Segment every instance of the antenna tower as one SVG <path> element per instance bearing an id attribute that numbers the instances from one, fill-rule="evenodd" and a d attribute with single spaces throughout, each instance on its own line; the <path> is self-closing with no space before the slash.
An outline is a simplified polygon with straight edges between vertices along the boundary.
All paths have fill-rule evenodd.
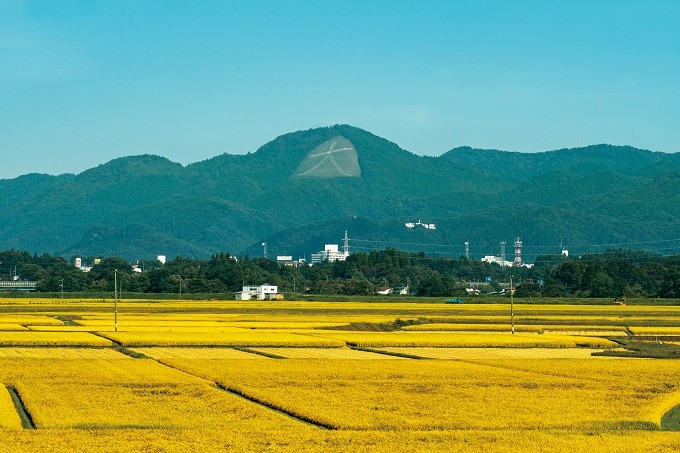
<path id="1" fill-rule="evenodd" d="M 263 258 L 267 259 L 267 244 L 266 242 L 262 242 L 263 252 Z"/>
<path id="2" fill-rule="evenodd" d="M 344 245 L 343 249 L 344 253 L 345 256 L 349 256 L 349 243 L 348 232 L 349 231 L 345 230 L 344 239 Z"/>
<path id="3" fill-rule="evenodd" d="M 505 267 L 506 259 L 506 241 L 501 241 L 500 244 L 500 256 L 501 266 L 504 267 Z"/>
<path id="4" fill-rule="evenodd" d="M 521 258 L 522 250 L 522 242 L 521 237 L 517 237 L 515 238 L 514 247 L 515 253 L 514 257 L 514 261 L 513 265 L 516 266 L 522 266 L 522 256 Z"/>
<path id="5" fill-rule="evenodd" d="M 465 241 L 465 255 L 466 259 L 468 259 L 470 258 L 469 249 L 469 241 Z"/>

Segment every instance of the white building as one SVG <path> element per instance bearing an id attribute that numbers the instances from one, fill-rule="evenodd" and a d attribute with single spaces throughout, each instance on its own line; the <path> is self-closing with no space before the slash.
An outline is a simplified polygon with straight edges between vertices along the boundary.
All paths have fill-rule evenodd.
<path id="1" fill-rule="evenodd" d="M 436 224 L 432 223 L 423 223 L 419 220 L 418 222 L 411 222 L 405 223 L 406 228 L 411 229 L 415 228 L 417 226 L 421 226 L 426 229 L 436 230 Z"/>
<path id="2" fill-rule="evenodd" d="M 514 263 L 510 261 L 503 261 L 501 257 L 491 255 L 487 255 L 482 258 L 481 261 L 489 263 L 494 263 L 498 264 L 502 267 L 509 267 L 513 266 Z"/>
<path id="3" fill-rule="evenodd" d="M 243 286 L 242 291 L 236 293 L 236 300 L 250 300 L 254 299 L 259 300 L 269 300 L 282 299 L 282 295 L 278 293 L 278 287 L 275 285 L 261 285 L 257 286 L 251 285 Z"/>
<path id="4" fill-rule="evenodd" d="M 302 257 L 294 261 L 292 256 L 277 256 L 276 259 L 277 264 L 285 266 L 297 267 L 298 266 L 305 263 L 305 261 Z"/>
<path id="5" fill-rule="evenodd" d="M 319 263 L 323 262 L 327 260 L 331 262 L 336 261 L 345 261 L 349 255 L 347 250 L 340 252 L 338 244 L 326 244 L 323 251 L 316 253 L 311 254 L 311 264 Z"/>

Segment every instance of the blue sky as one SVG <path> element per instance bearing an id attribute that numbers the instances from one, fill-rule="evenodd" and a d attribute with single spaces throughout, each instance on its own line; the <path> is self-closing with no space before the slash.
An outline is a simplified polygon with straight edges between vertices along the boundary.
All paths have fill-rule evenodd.
<path id="1" fill-rule="evenodd" d="M 0 0 L 0 179 L 31 173 L 77 173 L 120 156 L 151 153 L 185 164 L 227 153 L 249 153 L 282 133 L 343 122 L 364 128 L 420 155 L 438 155 L 459 145 L 532 152 L 607 142 L 666 152 L 680 152 L 680 1 L 394 1 L 199 1 L 58 0 L 32 1 Z"/>

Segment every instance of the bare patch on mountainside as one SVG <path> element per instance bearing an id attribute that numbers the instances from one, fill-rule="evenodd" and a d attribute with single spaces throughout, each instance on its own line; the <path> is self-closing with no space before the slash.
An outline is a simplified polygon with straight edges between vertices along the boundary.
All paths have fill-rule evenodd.
<path id="1" fill-rule="evenodd" d="M 361 171 L 357 152 L 354 146 L 349 140 L 342 136 L 338 135 L 314 148 L 299 165 L 293 175 L 294 178 L 326 178 L 349 177 L 361 177 Z"/>

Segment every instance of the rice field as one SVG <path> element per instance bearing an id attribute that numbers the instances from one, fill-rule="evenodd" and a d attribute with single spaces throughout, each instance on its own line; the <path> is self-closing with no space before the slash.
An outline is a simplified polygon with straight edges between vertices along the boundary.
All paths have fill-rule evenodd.
<path id="1" fill-rule="evenodd" d="M 657 385 L 649 386 L 636 373 L 624 364 L 618 366 L 630 373 L 627 380 L 601 380 L 593 372 L 579 377 L 550 374 L 550 368 L 535 360 L 531 371 L 457 361 L 385 360 L 377 367 L 366 366 L 364 361 L 344 360 L 323 361 L 303 359 L 252 361 L 237 367 L 227 361 L 180 359 L 166 359 L 163 363 L 236 389 L 271 405 L 340 429 L 363 430 L 466 430 L 473 429 L 514 430 L 518 429 L 613 430 L 626 428 L 657 429 L 661 419 L 654 414 L 658 407 L 665 408 L 668 401 L 676 397 L 680 388 L 680 364 L 676 363 L 671 367 L 676 373 Z"/>
<path id="2" fill-rule="evenodd" d="M 623 337 L 627 336 L 627 331 L 625 327 L 615 326 L 605 326 L 587 325 L 583 326 L 575 325 L 524 325 L 516 326 L 515 331 L 519 333 L 537 333 L 563 336 L 568 335 L 578 336 L 605 337 Z M 401 330 L 412 332 L 453 332 L 468 333 L 491 332 L 507 332 L 510 330 L 506 324 L 482 324 L 470 323 L 466 324 L 444 323 L 428 323 L 426 324 L 420 324 L 404 326 Z"/>
<path id="3" fill-rule="evenodd" d="M 0 349 L 0 359 L 14 358 L 53 359 L 56 361 L 67 360 L 98 360 L 117 359 L 121 358 L 120 352 L 110 348 L 63 347 L 5 347 Z"/>
<path id="4" fill-rule="evenodd" d="M 47 428 L 88 429 L 162 428 L 166 429 L 197 428 L 206 425 L 219 429 L 232 429 L 247 428 L 252 424 L 266 424 L 276 427 L 297 427 L 297 422 L 267 409 L 253 405 L 242 399 L 218 389 L 203 380 L 172 369 L 151 360 L 138 360 L 121 355 L 115 359 L 83 359 L 61 360 L 56 371 L 50 366 L 52 359 L 24 359 L 10 363 L 8 359 L 0 359 L 0 380 L 10 384 L 18 391 L 38 430 Z"/>
<path id="5" fill-rule="evenodd" d="M 680 326 L 676 327 L 675 326 L 655 327 L 657 326 L 651 327 L 638 326 L 629 328 L 634 335 L 649 336 L 649 335 L 654 336 L 680 336 Z"/>
<path id="6" fill-rule="evenodd" d="M 29 330 L 28 328 L 19 324 L 0 324 L 0 331 L 14 331 Z"/>
<path id="7" fill-rule="evenodd" d="M 12 332 L 4 331 L 0 331 L 0 346 L 84 346 L 88 347 L 97 346 L 110 346 L 113 344 L 111 341 L 86 332 L 45 332 L 23 331 Z"/>
<path id="8" fill-rule="evenodd" d="M 212 332 L 197 331 L 181 332 L 144 332 L 132 331 L 130 332 L 99 332 L 100 335 L 125 346 L 133 347 L 154 346 L 216 346 L 239 347 L 267 346 L 282 347 L 341 347 L 345 345 L 343 341 L 334 339 L 315 337 L 285 332 L 240 331 Z"/>
<path id="9" fill-rule="evenodd" d="M 325 338 L 341 340 L 350 345 L 364 347 L 509 347 L 518 348 L 525 347 L 529 348 L 538 347 L 569 348 L 574 347 L 609 348 L 617 346 L 612 341 L 596 337 L 555 335 L 495 333 L 481 332 L 477 333 L 459 332 L 401 332 L 325 332 L 317 335 Z"/>
<path id="10" fill-rule="evenodd" d="M 516 305 L 515 335 L 509 333 L 508 305 L 329 302 L 119 301 L 118 331 L 114 331 L 111 301 L 0 300 L 0 452 L 70 451 L 380 451 L 642 451 L 680 451 L 680 434 L 661 421 L 680 404 L 680 360 L 597 357 L 590 354 L 624 348 L 614 340 L 655 335 L 680 339 L 680 306 Z M 27 428 L 17 405 L 26 410 L 34 429 Z"/>
<path id="11" fill-rule="evenodd" d="M 206 348 L 196 347 L 192 348 L 180 347 L 165 348 L 161 347 L 144 347 L 140 348 L 134 348 L 134 351 L 155 359 L 168 359 L 172 358 L 177 359 L 226 359 L 248 359 L 265 360 L 266 356 L 251 353 L 231 348 L 217 347 Z"/>
<path id="12" fill-rule="evenodd" d="M 22 424 L 21 419 L 16 410 L 9 391 L 4 385 L 0 385 L 0 430 L 5 429 L 10 429 L 17 430 L 22 428 Z"/>
<path id="13" fill-rule="evenodd" d="M 442 348 L 422 347 L 414 348 L 392 347 L 385 347 L 379 349 L 387 352 L 405 355 L 413 355 L 427 359 L 450 360 L 485 360 L 508 359 L 591 359 L 591 353 L 601 351 L 597 349 L 581 348 Z M 600 358 L 603 360 L 609 360 L 609 358 Z"/>
<path id="14" fill-rule="evenodd" d="M 336 359 L 359 360 L 378 360 L 382 359 L 395 360 L 402 360 L 402 358 L 395 356 L 378 354 L 370 352 L 345 348 L 327 348 L 323 349 L 317 348 L 253 348 L 256 351 L 279 356 L 290 359 Z"/>

